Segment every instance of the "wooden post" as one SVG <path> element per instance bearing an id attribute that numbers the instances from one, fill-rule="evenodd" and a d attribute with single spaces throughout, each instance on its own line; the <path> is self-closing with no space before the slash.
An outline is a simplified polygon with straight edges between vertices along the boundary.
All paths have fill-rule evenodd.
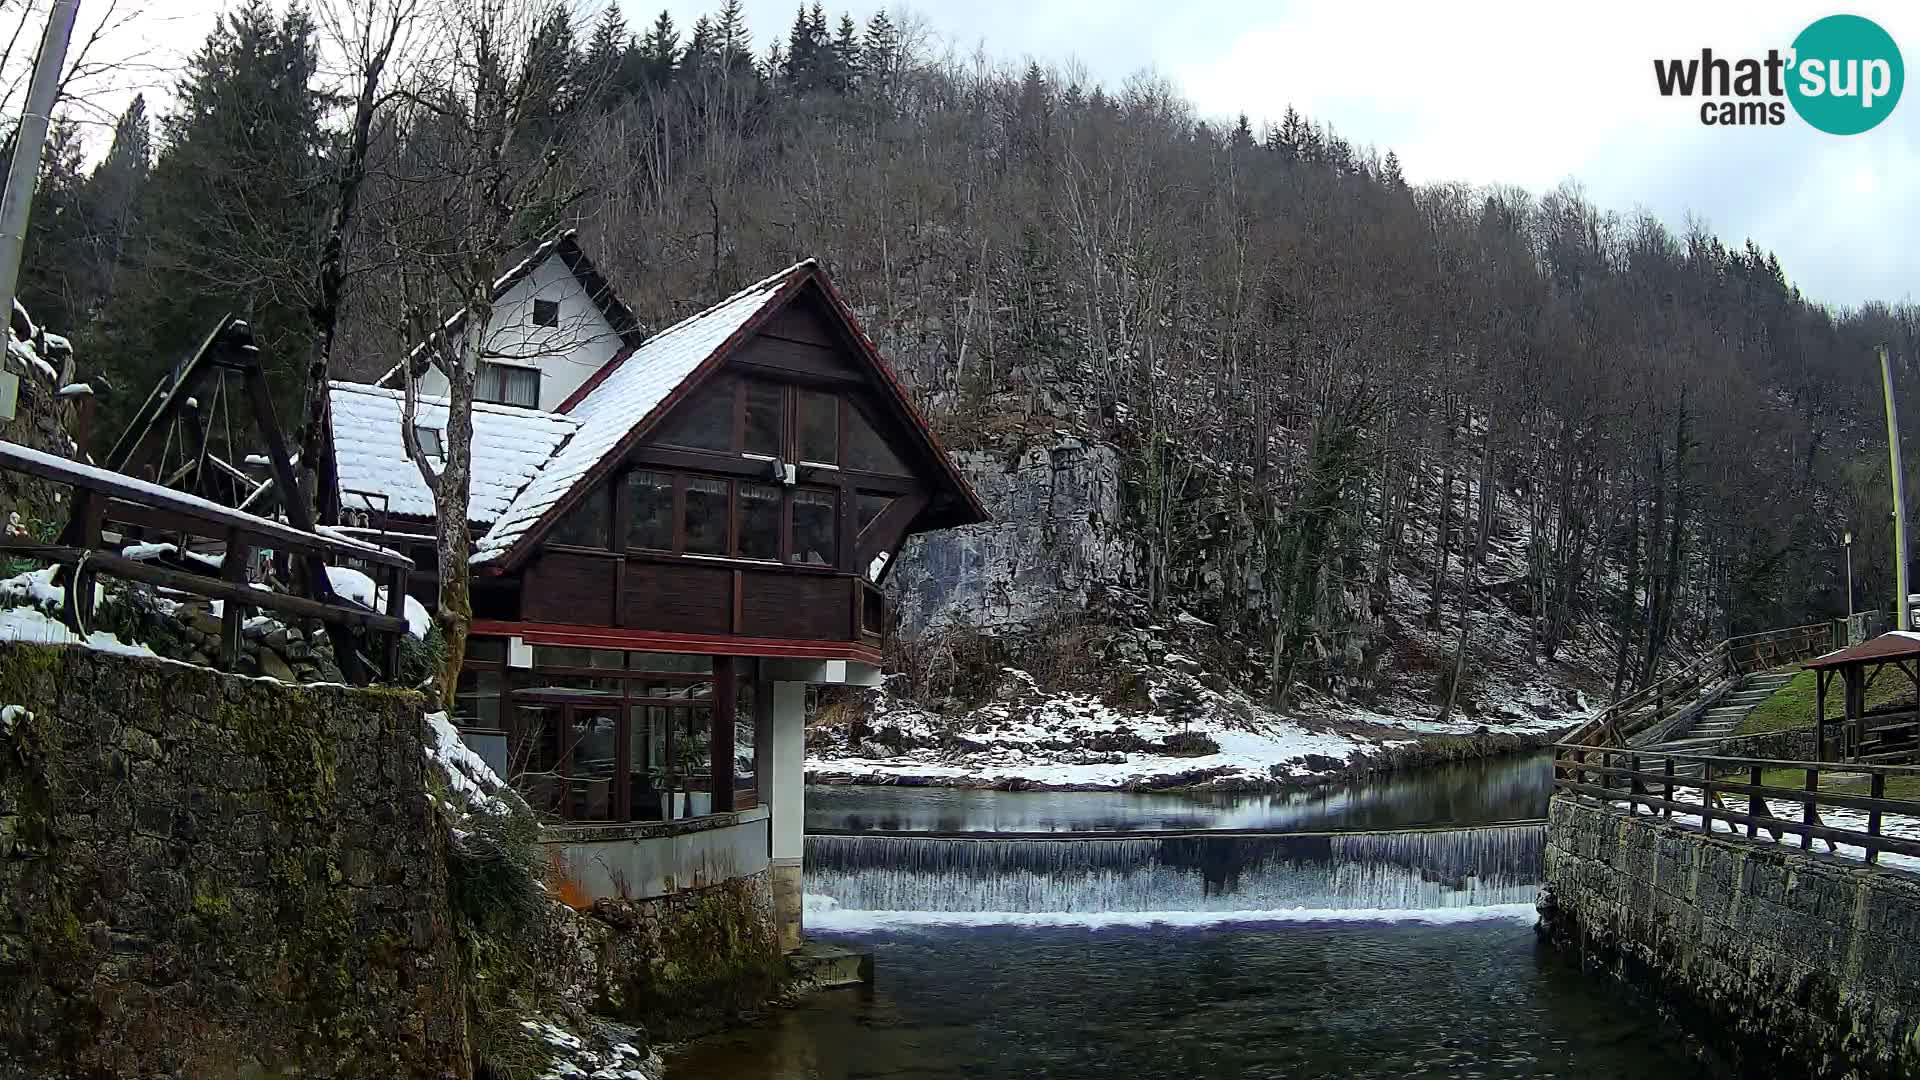
<path id="1" fill-rule="evenodd" d="M 1869 810 L 1868 827 L 1869 840 L 1877 840 L 1881 834 L 1882 810 L 1877 803 Z M 1876 801 L 1885 798 L 1885 773 L 1877 770 L 1872 775 L 1870 785 L 1870 797 Z M 1878 862 L 1879 848 L 1870 842 L 1866 850 L 1866 860 L 1870 865 Z"/>
<path id="2" fill-rule="evenodd" d="M 406 583 L 409 575 L 406 568 L 388 568 L 386 575 L 388 579 L 388 593 L 385 614 L 405 621 Z M 398 678 L 401 636 L 409 630 L 399 633 L 386 633 L 383 653 L 384 675 L 390 682 Z"/>
<path id="3" fill-rule="evenodd" d="M 773 740 L 772 685 L 763 675 L 764 661 L 755 659 L 752 663 L 753 692 L 752 701 L 752 713 L 754 729 L 754 766 L 756 802 L 760 805 L 772 807 L 772 796 L 770 785 Z"/>
<path id="4" fill-rule="evenodd" d="M 1764 815 L 1765 802 L 1758 792 L 1749 792 L 1748 813 L 1750 819 L 1757 819 Z M 1749 768 L 1749 785 L 1756 788 L 1761 786 L 1763 770 L 1761 766 L 1755 765 Z M 1750 820 L 1747 827 L 1747 834 L 1750 839 L 1756 836 L 1758 829 L 1757 820 Z"/>
<path id="5" fill-rule="evenodd" d="M 1816 806 L 1816 798 L 1819 770 L 1815 768 L 1807 768 L 1805 772 L 1802 825 L 1801 846 L 1804 850 L 1810 850 L 1813 836 L 1805 827 L 1813 825 L 1817 817 Z"/>
<path id="6" fill-rule="evenodd" d="M 1666 756 L 1664 768 L 1665 779 L 1664 800 L 1671 805 L 1675 797 L 1675 762 L 1671 756 Z M 1672 807 L 1669 805 L 1662 808 L 1662 817 L 1669 819 L 1672 815 Z"/>
<path id="7" fill-rule="evenodd" d="M 1708 834 L 1712 835 L 1713 806 L 1714 796 L 1713 787 L 1712 766 L 1710 762 L 1702 762 L 1701 797 L 1701 822 L 1703 830 Z"/>
<path id="8" fill-rule="evenodd" d="M 1822 762 L 1827 761 L 1824 728 L 1825 724 L 1824 711 L 1826 691 L 1831 670 L 1822 668 L 1818 671 L 1816 677 L 1816 706 L 1815 710 L 1816 730 L 1816 760 Z"/>
<path id="9" fill-rule="evenodd" d="M 711 783 L 710 810 L 714 813 L 731 812 L 734 808 L 735 731 L 737 692 L 736 661 L 733 656 L 714 656 L 713 661 L 713 683 L 710 749 L 710 769 Z"/>
<path id="10" fill-rule="evenodd" d="M 237 600 L 230 598 L 224 601 L 223 617 L 221 621 L 221 646 L 220 665 L 222 670 L 231 671 L 236 668 L 240 656 L 242 624 L 249 610 Z M 249 550 L 237 531 L 228 533 L 226 552 L 222 564 L 221 575 L 223 580 L 238 587 L 246 587 L 246 566 Z"/>

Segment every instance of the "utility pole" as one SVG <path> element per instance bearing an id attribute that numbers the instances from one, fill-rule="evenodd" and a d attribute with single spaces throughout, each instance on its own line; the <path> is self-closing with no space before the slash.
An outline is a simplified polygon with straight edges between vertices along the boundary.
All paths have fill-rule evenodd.
<path id="1" fill-rule="evenodd" d="M 0 310 L 10 325 L 26 231 L 43 148 L 78 7 L 78 0 L 55 0 L 35 64 L 18 130 L 4 194 L 0 196 Z"/>
<path id="2" fill-rule="evenodd" d="M 1883 381 L 1890 456 L 1890 480 L 1893 509 L 1896 588 L 1896 629 L 1903 631 L 1912 629 L 1909 618 L 1909 592 L 1908 559 L 1904 507 L 1901 446 L 1890 359 L 1886 345 L 1877 347 Z"/>

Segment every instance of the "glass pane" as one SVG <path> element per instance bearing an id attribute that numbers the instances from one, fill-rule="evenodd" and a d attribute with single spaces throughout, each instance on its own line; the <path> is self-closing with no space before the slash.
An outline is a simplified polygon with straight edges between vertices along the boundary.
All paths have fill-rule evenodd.
<path id="1" fill-rule="evenodd" d="M 830 491 L 798 490 L 794 493 L 792 561 L 803 564 L 832 566 L 836 564 L 836 496 Z"/>
<path id="2" fill-rule="evenodd" d="M 503 380 L 506 369 L 500 365 L 484 362 L 478 366 L 474 393 L 477 401 L 496 403 L 504 403 L 504 391 Z"/>
<path id="3" fill-rule="evenodd" d="M 739 554 L 744 557 L 766 559 L 779 559 L 781 502 L 782 488 L 744 482 L 740 485 L 741 509 Z"/>
<path id="4" fill-rule="evenodd" d="M 505 370 L 503 403 L 526 408 L 537 408 L 539 403 L 539 391 L 540 373 L 534 369 L 509 368 Z"/>
<path id="5" fill-rule="evenodd" d="M 673 540 L 673 479 L 671 475 L 637 470 L 628 474 L 631 509 L 630 527 L 626 547 L 671 551 Z"/>
<path id="6" fill-rule="evenodd" d="M 869 493 L 860 493 L 857 499 L 857 529 L 862 532 L 878 517 L 893 500 L 893 496 Z"/>
<path id="7" fill-rule="evenodd" d="M 455 718 L 459 722 L 478 727 L 499 728 L 501 721 L 501 707 L 504 678 L 499 670 L 462 670 L 456 698 Z"/>
<path id="8" fill-rule="evenodd" d="M 691 400 L 680 405 L 665 422 L 659 442 L 693 448 L 725 451 L 733 448 L 734 386 L 733 380 L 716 379 L 704 388 Z"/>
<path id="9" fill-rule="evenodd" d="M 799 457 L 804 461 L 827 463 L 838 463 L 838 422 L 839 398 L 829 394 L 803 390 L 798 392 L 799 436 Z"/>
<path id="10" fill-rule="evenodd" d="M 598 669 L 615 670 L 620 670 L 624 668 L 624 652 L 617 650 L 595 649 L 590 651 L 589 661 L 591 667 Z M 618 689 L 617 685 L 612 688 Z"/>
<path id="11" fill-rule="evenodd" d="M 778 384 L 750 381 L 746 385 L 745 439 L 742 449 L 747 452 L 777 456 L 782 456 L 783 447 L 782 434 L 785 393 L 785 388 Z"/>
<path id="12" fill-rule="evenodd" d="M 885 474 L 905 476 L 911 474 L 894 453 L 892 449 L 857 409 L 849 409 L 850 425 L 848 435 L 848 460 L 845 464 L 854 469 Z"/>
<path id="13" fill-rule="evenodd" d="M 601 548 L 608 547 L 611 516 L 610 509 L 609 489 L 602 487 L 588 493 L 575 507 L 566 512 L 550 534 L 549 539 L 551 543 Z"/>
<path id="14" fill-rule="evenodd" d="M 533 662 L 536 669 L 549 668 L 586 668 L 592 666 L 590 650 L 582 648 L 562 647 L 535 645 L 533 649 Z"/>
<path id="15" fill-rule="evenodd" d="M 612 818 L 616 741 L 616 714 L 604 711 L 575 710 L 572 722 L 575 741 L 574 757 L 568 789 L 572 804 L 569 815 L 576 821 L 606 821 Z"/>
<path id="16" fill-rule="evenodd" d="M 720 555 L 728 554 L 728 481 L 689 477 L 686 483 L 686 529 L 685 550 L 690 553 Z"/>
<path id="17" fill-rule="evenodd" d="M 658 762 L 663 733 L 648 718 L 658 707 L 634 706 L 629 709 L 630 815 L 632 820 L 658 820 L 661 816 L 662 810 L 658 784 L 652 768 Z"/>
<path id="18" fill-rule="evenodd" d="M 712 658 L 708 655 L 641 652 L 629 653 L 629 669 L 635 671 L 707 673 L 712 671 Z"/>
<path id="19" fill-rule="evenodd" d="M 492 637 L 469 637 L 467 645 L 467 660 L 475 662 L 484 662 L 501 663 L 507 659 L 508 644 L 506 638 Z"/>

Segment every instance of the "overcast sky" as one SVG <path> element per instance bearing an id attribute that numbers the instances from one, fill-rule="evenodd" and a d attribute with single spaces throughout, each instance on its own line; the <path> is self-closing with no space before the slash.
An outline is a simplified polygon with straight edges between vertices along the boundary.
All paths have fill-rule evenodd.
<path id="1" fill-rule="evenodd" d="M 1504 2 L 1186 0 L 944 0 L 910 5 L 946 45 L 968 54 L 979 48 L 1008 64 L 1080 62 L 1095 80 L 1113 86 L 1148 68 L 1180 85 L 1203 116 L 1278 119 L 1289 103 L 1360 144 L 1398 152 L 1410 180 L 1516 184 L 1539 193 L 1573 177 L 1601 207 L 1624 212 L 1645 207 L 1678 229 L 1692 213 L 1733 245 L 1750 237 L 1778 254 L 1790 277 L 1811 297 L 1835 304 L 1915 298 L 1920 260 L 1920 100 L 1906 100 L 1874 131 L 1851 137 L 1826 136 L 1790 116 L 1785 127 L 1711 128 L 1698 122 L 1698 101 L 1660 98 L 1653 82 L 1652 58 L 1696 55 L 1704 45 L 1733 58 L 1786 48 L 1807 22 L 1843 10 L 1873 18 L 1891 34 L 1910 62 L 1920 56 L 1920 5 L 1871 0 L 1840 8 L 1748 0 L 1634 0 L 1606 5 Z M 173 61 L 195 46 L 212 22 L 203 0 L 152 0 L 136 46 L 149 58 Z M 757 54 L 792 22 L 795 0 L 744 0 Z M 683 32 L 717 2 L 627 0 L 622 9 L 636 33 L 665 5 Z M 827 4 L 831 19 L 844 9 L 864 24 L 879 2 Z M 584 22 L 605 0 L 580 0 Z"/>

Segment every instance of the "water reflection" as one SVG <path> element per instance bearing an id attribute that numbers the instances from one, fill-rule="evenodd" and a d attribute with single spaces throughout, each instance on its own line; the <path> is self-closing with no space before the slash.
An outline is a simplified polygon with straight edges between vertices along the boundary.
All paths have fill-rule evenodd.
<path id="1" fill-rule="evenodd" d="M 1505 757 L 1406 772 L 1370 782 L 1267 795 L 1006 791 L 861 786 L 813 785 L 805 790 L 806 820 L 808 830 L 971 832 L 1054 832 L 1201 829 L 1252 829 L 1389 828 L 1441 823 L 1474 824 L 1544 816 L 1551 789 L 1551 756 L 1543 754 Z"/>
<path id="2" fill-rule="evenodd" d="M 1530 926 L 1510 920 L 1442 926 L 1385 923 L 1246 926 L 1201 932 L 1168 929 L 946 928 L 857 937 L 846 943 L 876 951 L 877 987 L 818 994 L 756 1026 L 700 1041 L 668 1064 L 667 1080 L 842 1080 L 854 1077 L 974 1078 L 1215 1077 L 1696 1077 L 1710 1075 L 1648 1005 L 1613 980 L 1584 978 L 1569 962 L 1537 945 Z"/>

